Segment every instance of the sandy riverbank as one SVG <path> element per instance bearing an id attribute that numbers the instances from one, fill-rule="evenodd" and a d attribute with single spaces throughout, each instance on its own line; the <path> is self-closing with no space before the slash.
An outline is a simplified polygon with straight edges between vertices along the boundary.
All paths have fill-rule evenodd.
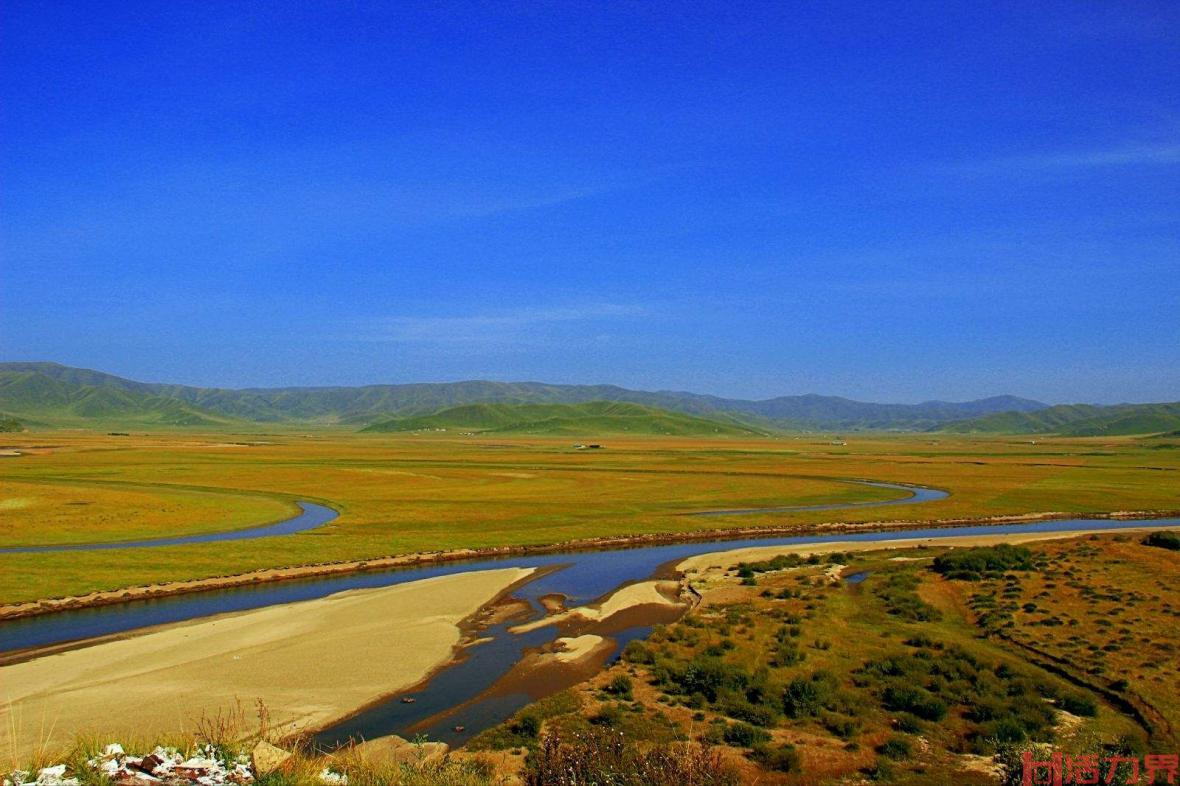
<path id="1" fill-rule="evenodd" d="M 460 623 L 511 586 L 533 574 L 533 569 L 505 568 L 432 578 L 383 588 L 349 591 L 315 600 L 279 605 L 198 622 L 177 624 L 143 634 L 0 667 L 0 750 L 26 756 L 39 746 L 67 746 L 77 735 L 102 734 L 104 739 L 137 739 L 191 733 L 198 717 L 224 711 L 239 700 L 252 712 L 254 700 L 262 699 L 271 711 L 272 725 L 288 729 L 318 728 L 422 679 L 449 660 L 461 639 Z"/>
<path id="2" fill-rule="evenodd" d="M 854 552 L 912 548 L 928 546 L 937 548 L 987 546 L 1005 543 L 1015 545 L 1035 542 L 1079 537 L 1094 534 L 1115 534 L 1108 530 L 1078 530 L 1067 532 L 1047 532 L 1039 533 L 951 536 L 932 538 L 898 538 L 876 541 L 837 541 L 821 543 L 762 546 L 715 552 L 690 557 L 677 564 L 676 569 L 686 575 L 703 572 L 713 569 L 728 569 L 740 563 L 767 560 L 781 554 L 822 554 L 834 552 Z M 1144 533 L 1162 529 L 1157 527 L 1119 529 L 1117 534 Z"/>

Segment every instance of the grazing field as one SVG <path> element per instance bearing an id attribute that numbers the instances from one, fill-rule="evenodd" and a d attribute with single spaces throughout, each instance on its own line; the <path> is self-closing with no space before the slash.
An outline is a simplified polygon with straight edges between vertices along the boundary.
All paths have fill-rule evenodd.
<path id="1" fill-rule="evenodd" d="M 342 516 L 321 530 L 271 539 L 133 550 L 0 555 L 0 603 L 185 579 L 225 575 L 254 569 L 451 548 L 550 543 L 583 538 L 755 526 L 802 526 L 821 522 L 969 518 L 1049 512 L 1074 513 L 1180 509 L 1180 452 L 1174 440 L 1121 438 L 1043 439 L 909 435 L 837 438 L 812 435 L 760 439 L 610 438 L 601 450 L 575 450 L 567 439 L 335 434 L 158 434 L 112 435 L 57 431 L 6 435 L 0 467 L 0 544 L 15 545 L 112 541 L 253 526 L 287 517 L 298 498 L 332 505 Z M 858 478 L 928 485 L 950 491 L 950 498 L 921 505 L 713 517 L 681 516 L 692 511 L 871 501 L 898 497 L 900 492 L 839 482 Z"/>
<path id="2" fill-rule="evenodd" d="M 730 568 L 707 568 L 687 576 L 703 598 L 684 618 L 626 646 L 622 662 L 576 687 L 536 703 L 473 740 L 471 749 L 518 752 L 505 758 L 503 766 L 542 771 L 560 756 L 561 742 L 607 734 L 632 746 L 703 743 L 718 746 L 724 760 L 742 772 L 741 782 L 807 784 L 882 781 L 916 784 L 981 784 L 1020 782 L 1019 769 L 1004 771 L 1028 747 L 1041 742 L 1072 754 L 1110 756 L 1173 752 L 1177 746 L 1175 693 L 1180 680 L 1175 659 L 1175 609 L 1180 606 L 1176 552 L 1144 544 L 1144 535 L 1103 535 L 1016 547 L 960 549 L 929 548 L 855 554 L 792 555 Z M 1020 587 L 987 613 L 978 599 L 1000 587 Z M 1043 593 L 1043 585 L 1059 581 L 1078 585 L 1071 593 Z M 1050 653 L 1051 658 L 1030 657 L 1026 641 Z M 1110 594 L 1118 594 L 1119 612 L 1108 609 Z M 1105 631 L 1094 624 L 1109 617 Z"/>

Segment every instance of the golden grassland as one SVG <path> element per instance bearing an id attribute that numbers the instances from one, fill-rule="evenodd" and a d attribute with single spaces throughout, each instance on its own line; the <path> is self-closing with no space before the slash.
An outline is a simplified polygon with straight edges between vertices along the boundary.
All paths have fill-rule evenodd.
<path id="1" fill-rule="evenodd" d="M 912 435 L 847 437 L 845 446 L 821 435 L 759 439 L 611 438 L 604 450 L 574 451 L 567 439 L 395 435 L 168 433 L 122 436 L 56 431 L 7 435 L 4 447 L 23 454 L 0 458 L 0 542 L 4 545 L 121 540 L 249 527 L 286 517 L 297 498 L 323 502 L 341 511 L 340 519 L 314 532 L 265 540 L 128 550 L 0 555 L 0 602 L 12 602 L 293 565 L 454 548 L 549 543 L 584 538 L 750 526 L 801 526 L 827 521 L 924 520 L 1054 512 L 1073 513 L 1180 508 L 1180 449 L 1164 440 L 983 438 Z M 951 491 L 949 499 L 922 505 L 700 518 L 680 514 L 699 510 L 864 501 L 897 497 L 899 492 L 839 483 L 843 477 L 925 484 Z"/>
<path id="2" fill-rule="evenodd" d="M 1047 543 L 1036 549 L 1048 562 L 1040 571 L 977 584 L 954 582 L 961 600 L 978 618 L 1003 612 L 1013 625 L 993 627 L 992 632 L 1031 656 L 1068 672 L 1072 678 L 1130 700 L 1156 728 L 1157 735 L 1180 746 L 1180 627 L 1179 552 L 1143 546 L 1141 535 L 1098 536 Z"/>
<path id="3" fill-rule="evenodd" d="M 1042 742 L 1075 754 L 1174 752 L 1178 672 L 1174 608 L 1180 608 L 1177 553 L 1142 545 L 1142 535 L 1104 535 L 1031 545 L 1039 569 L 1010 572 L 998 583 L 1009 583 L 1017 573 L 1027 595 L 1037 600 L 1036 619 L 1051 616 L 1084 620 L 1079 626 L 1041 628 L 1024 617 L 1004 636 L 990 629 L 970 600 L 994 582 L 946 579 L 930 569 L 933 559 L 947 549 L 929 548 L 830 556 L 746 577 L 732 570 L 693 578 L 703 601 L 676 624 L 658 626 L 646 641 L 630 643 L 621 662 L 576 687 L 530 705 L 472 742 L 474 749 L 517 751 L 504 764 L 520 766 L 541 753 L 546 734 L 568 738 L 607 729 L 638 745 L 699 741 L 720 745 L 725 759 L 742 771 L 742 782 L 802 785 L 880 780 L 911 784 L 992 784 L 999 778 L 994 753 Z M 1042 586 L 1067 574 L 1101 594 L 1118 593 L 1123 612 L 1110 611 L 1105 600 L 1079 600 L 1078 592 L 1042 595 Z M 1066 662 L 1077 657 L 1077 637 L 1090 655 L 1067 672 L 1051 661 L 1035 660 L 1013 640 L 1027 638 Z M 1166 720 L 1146 728 L 1121 702 L 1132 695 Z M 851 584 L 831 577 L 867 571 L 864 583 Z M 1116 677 L 1129 682 L 1112 696 L 1105 688 Z M 1113 625 L 1105 631 L 1094 629 L 1094 620 L 1110 616 Z M 1129 645 L 1106 652 L 1106 641 L 1124 641 Z"/>
<path id="4" fill-rule="evenodd" d="M 0 478 L 0 547 L 54 545 L 146 539 L 241 529 L 253 522 L 277 521 L 298 514 L 298 507 L 291 502 L 267 496 L 218 491 L 212 492 L 166 488 L 161 486 L 104 486 L 86 482 L 52 481 L 25 482 Z"/>

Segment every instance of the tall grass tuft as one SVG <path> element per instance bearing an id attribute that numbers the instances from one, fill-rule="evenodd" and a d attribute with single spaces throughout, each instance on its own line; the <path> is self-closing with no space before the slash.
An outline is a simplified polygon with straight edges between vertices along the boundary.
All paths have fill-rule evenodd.
<path id="1" fill-rule="evenodd" d="M 642 746 L 627 740 L 618 732 L 606 729 L 594 729 L 586 733 L 563 736 L 557 733 L 546 733 L 539 748 L 529 754 L 524 775 L 525 786 L 580 786 L 585 783 L 600 786 L 664 786 L 671 783 L 680 786 L 735 786 L 740 782 L 736 770 L 724 761 L 717 750 L 689 743 Z"/>

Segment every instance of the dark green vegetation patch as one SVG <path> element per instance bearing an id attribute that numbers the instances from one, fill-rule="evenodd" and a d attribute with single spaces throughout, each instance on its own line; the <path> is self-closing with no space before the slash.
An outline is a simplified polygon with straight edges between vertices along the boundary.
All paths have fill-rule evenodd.
<path id="1" fill-rule="evenodd" d="M 364 428 L 368 432 L 448 431 L 508 434 L 578 435 L 623 434 L 694 436 L 756 436 L 762 433 L 728 419 L 712 419 L 657 409 L 636 404 L 605 401 L 592 401 L 579 404 L 540 404 L 486 403 L 472 404 L 446 409 L 426 415 L 384 421 Z"/>
<path id="2" fill-rule="evenodd" d="M 1180 535 L 1175 532 L 1166 531 L 1164 532 L 1153 532 L 1146 536 L 1143 541 L 1144 545 L 1176 551 L 1180 551 Z"/>
<path id="3" fill-rule="evenodd" d="M 951 551 L 936 558 L 933 563 L 933 569 L 947 578 L 974 581 L 984 578 L 997 578 L 1009 571 L 1030 571 L 1038 568 L 1032 551 L 1024 547 L 1002 544 L 995 546 Z"/>

